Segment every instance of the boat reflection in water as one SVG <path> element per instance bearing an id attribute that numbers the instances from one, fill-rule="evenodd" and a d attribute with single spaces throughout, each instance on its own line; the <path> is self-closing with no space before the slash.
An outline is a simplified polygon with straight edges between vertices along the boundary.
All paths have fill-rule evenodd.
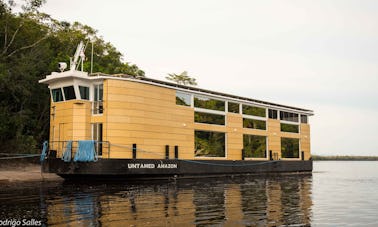
<path id="1" fill-rule="evenodd" d="M 191 225 L 253 225 L 270 226 L 299 224 L 304 225 L 310 225 L 311 217 L 311 192 L 312 176 L 297 176 L 292 176 L 260 178 L 253 177 L 222 178 L 191 180 L 179 180 L 175 182 L 140 184 L 141 183 L 125 184 L 79 185 L 75 183 L 63 183 L 59 197 L 55 194 L 46 195 L 46 215 L 45 219 L 49 225 L 72 224 L 84 226 L 104 224 L 112 226 L 128 225 L 171 226 L 180 224 Z"/>

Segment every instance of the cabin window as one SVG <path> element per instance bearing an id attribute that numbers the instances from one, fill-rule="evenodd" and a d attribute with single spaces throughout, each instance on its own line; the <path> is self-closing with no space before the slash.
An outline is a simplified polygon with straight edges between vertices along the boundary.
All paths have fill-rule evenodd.
<path id="1" fill-rule="evenodd" d="M 281 156 L 284 158 L 299 158 L 299 139 L 295 138 L 281 138 Z"/>
<path id="2" fill-rule="evenodd" d="M 243 137 L 243 145 L 245 157 L 250 158 L 266 158 L 267 151 L 266 147 L 266 136 L 248 135 L 244 134 Z"/>
<path id="3" fill-rule="evenodd" d="M 239 105 L 240 107 L 239 103 L 229 102 L 228 103 L 228 112 L 233 113 L 239 113 Z"/>
<path id="4" fill-rule="evenodd" d="M 258 129 L 262 130 L 266 130 L 266 122 L 261 120 L 251 119 L 247 118 L 243 118 L 243 127 L 245 128 Z"/>
<path id="5" fill-rule="evenodd" d="M 288 112 L 280 111 L 280 120 L 295 122 L 299 122 L 298 116 L 299 115 L 294 113 Z"/>
<path id="6" fill-rule="evenodd" d="M 306 124 L 308 123 L 308 119 L 307 115 L 301 115 L 301 123 Z"/>
<path id="7" fill-rule="evenodd" d="M 97 84 L 99 85 L 95 85 L 94 88 L 95 92 L 94 93 L 94 100 L 97 101 L 102 101 L 103 99 L 103 84 Z"/>
<path id="8" fill-rule="evenodd" d="M 94 96 L 93 109 L 93 113 L 96 114 L 102 114 L 103 112 L 103 84 L 99 84 L 94 86 Z"/>
<path id="9" fill-rule="evenodd" d="M 268 117 L 271 119 L 277 119 L 278 115 L 277 117 L 277 110 L 275 110 L 269 109 L 268 112 Z"/>
<path id="10" fill-rule="evenodd" d="M 282 133 L 283 132 L 288 132 L 295 133 L 299 133 L 299 125 L 288 124 L 282 123 L 280 125 Z"/>
<path id="11" fill-rule="evenodd" d="M 194 96 L 194 107 L 196 107 L 206 109 L 222 111 L 225 111 L 225 101 L 218 100 L 209 98 L 208 97 L 198 96 Z"/>
<path id="12" fill-rule="evenodd" d="M 247 105 L 243 105 L 242 108 L 243 115 L 244 114 L 249 115 L 262 117 L 266 117 L 266 109 L 264 108 L 252 106 Z"/>
<path id="13" fill-rule="evenodd" d="M 55 88 L 57 89 L 53 89 L 51 90 L 52 96 L 52 98 L 54 102 L 60 102 L 64 100 L 63 97 L 62 91 L 61 88 Z"/>
<path id="14" fill-rule="evenodd" d="M 187 106 L 191 106 L 191 95 L 189 94 L 176 91 L 176 104 L 179 105 Z"/>
<path id="15" fill-rule="evenodd" d="M 89 100 L 90 96 L 89 98 L 89 87 L 83 86 L 79 86 L 80 95 L 81 99 L 85 100 Z"/>
<path id="16" fill-rule="evenodd" d="M 197 123 L 213 124 L 220 125 L 225 125 L 225 116 L 223 115 L 214 114 L 199 112 L 195 112 L 194 117 L 194 121 Z"/>
<path id="17" fill-rule="evenodd" d="M 65 100 L 71 100 L 76 99 L 75 91 L 73 86 L 69 86 L 67 87 L 63 87 L 64 92 Z"/>
<path id="18" fill-rule="evenodd" d="M 195 149 L 194 153 L 196 157 L 225 157 L 225 148 L 226 150 L 225 141 L 225 133 L 221 132 L 207 131 L 197 131 L 196 129 L 195 134 Z"/>

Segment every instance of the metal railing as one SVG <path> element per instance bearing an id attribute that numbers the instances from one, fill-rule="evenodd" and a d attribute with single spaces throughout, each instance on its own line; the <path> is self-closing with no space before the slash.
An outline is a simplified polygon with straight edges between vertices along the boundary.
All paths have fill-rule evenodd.
<path id="1" fill-rule="evenodd" d="M 56 153 L 55 157 L 60 158 L 62 158 L 64 153 L 67 149 L 68 145 L 70 141 L 50 141 L 49 148 L 48 150 L 50 155 L 54 153 Z M 94 144 L 96 155 L 99 158 L 103 158 L 105 154 L 109 159 L 110 155 L 110 145 L 109 141 L 94 141 L 95 144 Z M 79 145 L 79 140 L 71 140 L 72 144 L 70 149 L 70 153 L 72 159 L 73 158 Z"/>

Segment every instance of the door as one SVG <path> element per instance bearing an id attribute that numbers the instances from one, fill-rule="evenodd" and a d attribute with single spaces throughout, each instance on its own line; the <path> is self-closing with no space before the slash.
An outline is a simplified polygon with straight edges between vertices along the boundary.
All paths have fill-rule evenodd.
<path id="1" fill-rule="evenodd" d="M 103 138 L 103 124 L 101 123 L 96 123 L 92 124 L 92 139 L 96 141 L 95 144 L 95 148 L 98 156 L 102 156 L 103 150 L 103 142 L 102 144 Z"/>

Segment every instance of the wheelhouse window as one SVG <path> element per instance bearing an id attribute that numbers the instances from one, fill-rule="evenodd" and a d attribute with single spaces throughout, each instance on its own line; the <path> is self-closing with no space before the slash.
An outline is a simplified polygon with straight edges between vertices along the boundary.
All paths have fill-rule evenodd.
<path id="1" fill-rule="evenodd" d="M 80 86 L 79 84 L 79 88 L 80 94 L 81 99 L 85 100 L 89 100 L 90 96 L 89 98 L 89 87 L 84 86 Z"/>
<path id="2" fill-rule="evenodd" d="M 245 134 L 243 136 L 243 145 L 245 157 L 250 158 L 266 158 L 267 152 L 266 140 L 266 136 L 249 135 Z"/>
<path id="3" fill-rule="evenodd" d="M 189 94 L 177 91 L 176 92 L 176 104 L 179 105 L 187 106 L 191 106 L 191 95 Z"/>
<path id="4" fill-rule="evenodd" d="M 228 112 L 233 113 L 239 113 L 239 105 L 240 107 L 239 103 L 229 102 L 228 103 Z"/>
<path id="5" fill-rule="evenodd" d="M 306 124 L 308 123 L 308 116 L 306 115 L 301 115 L 301 123 Z"/>
<path id="6" fill-rule="evenodd" d="M 251 119 L 247 118 L 243 118 L 243 127 L 245 128 L 258 129 L 262 130 L 266 130 L 266 122 L 261 120 Z"/>
<path id="7" fill-rule="evenodd" d="M 213 124 L 220 125 L 225 125 L 225 117 L 226 116 L 222 115 L 207 113 L 199 112 L 195 112 L 194 117 L 194 121 L 197 123 Z"/>
<path id="8" fill-rule="evenodd" d="M 280 126 L 282 132 L 288 132 L 295 133 L 299 133 L 299 125 L 289 124 L 281 123 Z"/>
<path id="9" fill-rule="evenodd" d="M 282 158 L 299 158 L 299 139 L 293 138 L 281 138 L 281 154 Z"/>
<path id="10" fill-rule="evenodd" d="M 64 101 L 62 92 L 61 88 L 55 88 L 57 89 L 52 89 L 51 92 L 53 101 L 55 102 L 59 102 Z"/>
<path id="11" fill-rule="evenodd" d="M 268 117 L 271 119 L 277 119 L 278 115 L 277 117 L 277 110 L 275 110 L 269 109 L 268 112 Z"/>
<path id="12" fill-rule="evenodd" d="M 93 113 L 96 114 L 102 114 L 103 112 L 103 84 L 99 84 L 94 86 L 94 96 L 93 109 Z"/>
<path id="13" fill-rule="evenodd" d="M 213 99 L 207 97 L 201 96 L 194 96 L 194 107 L 206 109 L 221 111 L 225 111 L 225 101 Z"/>
<path id="14" fill-rule="evenodd" d="M 246 115 L 258 116 L 261 117 L 266 117 L 266 109 L 264 108 L 252 106 L 247 105 L 243 105 L 242 108 L 242 113 Z"/>
<path id="15" fill-rule="evenodd" d="M 195 157 L 225 157 L 225 148 L 226 150 L 225 141 L 225 133 L 221 132 L 207 131 L 200 131 L 196 130 L 195 133 L 195 152 L 194 150 Z"/>
<path id="16" fill-rule="evenodd" d="M 68 87 L 63 87 L 64 94 L 65 100 L 71 100 L 76 99 L 75 91 L 73 86 L 66 86 Z"/>
<path id="17" fill-rule="evenodd" d="M 294 113 L 288 112 L 280 111 L 280 120 L 295 122 L 299 122 L 298 116 L 299 115 Z"/>

